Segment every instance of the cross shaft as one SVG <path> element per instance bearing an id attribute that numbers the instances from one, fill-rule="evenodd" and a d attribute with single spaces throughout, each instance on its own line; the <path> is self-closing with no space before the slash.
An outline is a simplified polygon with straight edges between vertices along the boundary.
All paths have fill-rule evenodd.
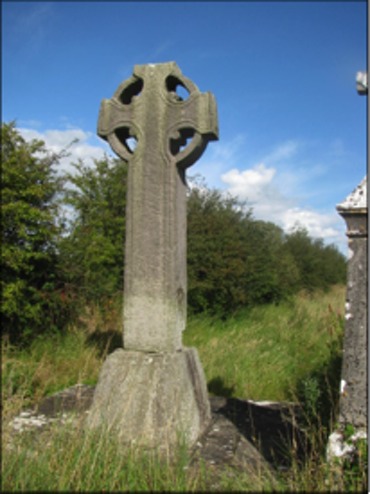
<path id="1" fill-rule="evenodd" d="M 125 161 L 129 162 L 127 191 L 124 302 L 124 348 L 152 352 L 174 351 L 182 348 L 182 335 L 186 322 L 186 193 L 185 170 L 201 155 L 209 141 L 218 138 L 216 103 L 212 94 L 199 92 L 198 88 L 188 79 L 183 76 L 174 62 L 163 64 L 135 66 L 133 76 L 119 87 L 111 100 L 103 100 L 99 117 L 98 134 L 109 142 L 116 153 Z M 178 85 L 185 87 L 190 96 L 184 101 L 180 100 L 175 91 Z M 136 149 L 130 149 L 129 137 L 134 137 L 137 142 Z M 188 138 L 193 138 L 189 145 L 183 148 Z"/>

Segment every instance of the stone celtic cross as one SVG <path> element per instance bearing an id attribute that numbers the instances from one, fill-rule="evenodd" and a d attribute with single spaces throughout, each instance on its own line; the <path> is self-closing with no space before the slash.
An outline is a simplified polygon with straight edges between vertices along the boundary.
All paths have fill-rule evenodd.
<path id="1" fill-rule="evenodd" d="M 119 86 L 112 99 L 102 101 L 98 125 L 98 134 L 108 142 L 119 157 L 129 163 L 126 214 L 125 278 L 124 289 L 124 326 L 123 347 L 128 350 L 151 352 L 172 352 L 182 348 L 182 332 L 185 328 L 186 318 L 186 191 L 185 170 L 201 156 L 209 141 L 218 139 L 218 129 L 216 103 L 212 93 L 201 93 L 193 82 L 183 76 L 175 62 L 160 64 L 136 65 L 132 77 Z M 178 87 L 184 88 L 189 95 L 184 100 L 177 94 Z M 132 137 L 136 140 L 136 147 L 130 145 Z"/>

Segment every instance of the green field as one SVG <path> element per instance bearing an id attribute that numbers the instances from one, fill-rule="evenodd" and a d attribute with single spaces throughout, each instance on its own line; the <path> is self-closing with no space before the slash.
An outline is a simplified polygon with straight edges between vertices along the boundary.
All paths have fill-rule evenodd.
<path id="1" fill-rule="evenodd" d="M 288 401 L 300 401 L 306 413 L 315 449 L 304 466 L 293 465 L 291 471 L 279 473 L 274 489 L 281 492 L 344 490 L 359 491 L 364 489 L 366 472 L 363 464 L 338 476 L 337 467 L 329 467 L 325 461 L 325 441 L 336 418 L 344 318 L 345 287 L 338 286 L 327 292 L 300 295 L 280 305 L 268 305 L 243 310 L 225 321 L 203 315 L 190 317 L 184 336 L 184 344 L 198 349 L 211 394 L 257 400 Z M 13 440 L 13 448 L 3 455 L 2 469 L 3 491 L 51 490 L 56 491 L 210 491 L 211 487 L 206 471 L 187 469 L 187 450 L 181 446 L 176 457 L 167 460 L 132 449 L 120 452 L 113 438 L 88 435 L 79 427 L 64 428 L 59 426 L 48 432 L 47 444 L 44 440 L 36 441 L 25 434 Z M 103 317 L 96 308 L 85 315 L 84 324 L 72 327 L 65 333 L 46 336 L 34 341 L 29 349 L 19 350 L 5 343 L 2 348 L 3 444 L 7 441 L 9 419 L 22 409 L 57 391 L 77 383 L 94 384 L 98 377 L 100 367 L 107 353 L 113 350 L 120 342 L 119 326 L 120 312 L 117 307 Z M 272 491 L 267 478 L 251 479 L 245 472 L 231 479 L 226 472 L 220 483 L 223 490 L 256 491 Z"/>

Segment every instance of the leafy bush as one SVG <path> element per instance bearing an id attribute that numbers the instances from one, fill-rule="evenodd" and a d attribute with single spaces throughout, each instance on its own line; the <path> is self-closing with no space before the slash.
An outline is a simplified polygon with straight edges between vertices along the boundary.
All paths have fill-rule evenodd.
<path id="1" fill-rule="evenodd" d="M 188 294 L 189 306 L 193 312 L 207 311 L 221 315 L 227 315 L 242 307 L 265 303 L 278 303 L 300 290 L 326 289 L 330 286 L 345 281 L 346 273 L 345 259 L 334 246 L 324 246 L 322 240 L 312 240 L 305 229 L 299 228 L 287 236 L 280 227 L 272 223 L 253 219 L 251 210 L 246 210 L 245 205 L 230 196 L 226 196 L 217 190 L 210 190 L 202 184 L 195 183 L 188 194 Z"/>
<path id="2" fill-rule="evenodd" d="M 1 310 L 3 331 L 11 341 L 25 341 L 34 335 L 62 325 L 66 309 L 63 303 L 57 269 L 57 242 L 60 229 L 57 222 L 58 205 L 55 198 L 62 188 L 62 180 L 56 176 L 54 167 L 58 162 L 59 156 L 49 153 L 42 142 L 34 140 L 28 143 L 20 135 L 15 128 L 14 123 L 2 124 L 1 143 L 2 173 L 1 196 L 3 219 L 1 237 L 2 244 L 1 263 L 2 278 L 1 282 L 2 296 L 2 305 Z"/>
<path id="3" fill-rule="evenodd" d="M 73 208 L 74 213 L 69 222 L 67 231 L 59 246 L 60 250 L 60 263 L 69 293 L 74 293 L 83 303 L 104 305 L 118 292 L 123 291 L 124 252 L 126 188 L 127 165 L 120 160 L 106 158 L 101 160 L 95 160 L 94 165 L 89 167 L 80 162 L 74 164 L 75 172 L 68 174 L 65 178 L 72 186 L 65 191 L 64 203 Z"/>
<path id="4" fill-rule="evenodd" d="M 327 289 L 329 286 L 340 283 L 345 283 L 346 279 L 346 263 L 344 257 L 334 245 L 325 246 L 322 239 L 312 239 L 305 228 L 297 227 L 291 234 L 287 235 L 285 243 L 286 250 L 291 253 L 294 258 L 299 270 L 299 288 L 311 291 L 318 289 Z"/>
<path id="5" fill-rule="evenodd" d="M 274 223 L 255 220 L 250 211 L 234 197 L 223 195 L 219 190 L 210 190 L 202 183 L 193 181 L 188 193 L 187 216 L 188 227 L 187 231 L 188 301 L 190 312 L 208 312 L 225 316 L 242 307 L 271 302 L 277 303 L 303 288 L 309 289 L 322 288 L 345 281 L 345 262 L 343 257 L 333 246 L 325 247 L 321 241 L 312 240 L 305 230 L 297 230 L 288 236 Z M 74 165 L 77 172 L 66 177 L 74 186 L 65 193 L 65 201 L 75 212 L 67 233 L 60 244 L 60 261 L 68 288 L 68 293 L 73 292 L 83 303 L 98 304 L 103 308 L 123 289 L 124 268 L 125 202 L 127 183 L 127 165 L 120 160 L 104 158 L 88 168 L 81 162 Z"/>
<path id="6" fill-rule="evenodd" d="M 75 171 L 62 178 L 56 176 L 54 168 L 60 157 L 47 151 L 42 142 L 34 141 L 27 143 L 16 130 L 14 124 L 3 124 L 2 129 L 2 141 L 1 148 L 3 165 L 2 202 L 3 211 L 2 254 L 3 328 L 14 342 L 21 336 L 25 340 L 50 329 L 59 329 L 75 313 L 88 305 L 101 308 L 102 313 L 109 313 L 111 305 L 123 291 L 126 193 L 127 185 L 127 165 L 120 160 L 106 157 L 87 167 L 82 161 L 75 164 Z M 346 264 L 344 258 L 334 246 L 324 246 L 322 240 L 312 240 L 305 229 L 299 228 L 287 235 L 274 223 L 254 219 L 251 210 L 234 198 L 193 181 L 189 190 L 187 207 L 188 233 L 187 259 L 188 269 L 188 304 L 191 313 L 207 312 L 225 317 L 240 308 L 269 303 L 278 303 L 302 289 L 313 290 L 345 282 Z M 69 213 L 63 220 L 59 206 L 61 201 Z"/>

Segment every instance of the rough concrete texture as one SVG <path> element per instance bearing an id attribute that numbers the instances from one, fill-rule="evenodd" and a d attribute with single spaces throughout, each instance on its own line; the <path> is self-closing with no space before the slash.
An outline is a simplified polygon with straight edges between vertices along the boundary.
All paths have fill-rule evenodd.
<path id="1" fill-rule="evenodd" d="M 350 256 L 347 269 L 347 288 L 342 373 L 340 404 L 340 415 L 339 420 L 342 425 L 350 424 L 357 428 L 366 428 L 367 424 L 367 310 L 368 285 L 367 254 L 367 220 L 366 177 L 363 181 L 343 203 L 337 206 L 337 210 L 346 222 Z"/>
<path id="2" fill-rule="evenodd" d="M 185 348 L 181 351 L 169 353 L 149 353 L 129 351 L 119 349 L 109 355 L 101 370 L 91 410 L 87 422 L 89 428 L 103 427 L 114 431 L 123 442 L 151 447 L 158 446 L 166 448 L 176 445 L 179 438 L 184 439 L 191 446 L 209 425 L 211 415 L 205 379 L 197 352 L 194 348 Z"/>
<path id="3" fill-rule="evenodd" d="M 129 163 L 127 195 L 124 294 L 124 348 L 137 351 L 168 352 L 179 350 L 182 346 L 182 333 L 186 324 L 186 297 L 187 291 L 186 268 L 186 194 L 185 169 L 190 166 L 200 157 L 209 141 L 218 138 L 216 101 L 211 93 L 201 93 L 194 83 L 182 75 L 175 62 L 160 64 L 137 65 L 131 78 L 121 84 L 112 99 L 102 101 L 98 126 L 98 134 L 109 142 L 113 149 L 121 158 Z M 190 95 L 183 101 L 176 92 L 178 86 L 185 88 Z M 131 150 L 128 143 L 131 136 L 137 140 L 137 147 Z"/>

